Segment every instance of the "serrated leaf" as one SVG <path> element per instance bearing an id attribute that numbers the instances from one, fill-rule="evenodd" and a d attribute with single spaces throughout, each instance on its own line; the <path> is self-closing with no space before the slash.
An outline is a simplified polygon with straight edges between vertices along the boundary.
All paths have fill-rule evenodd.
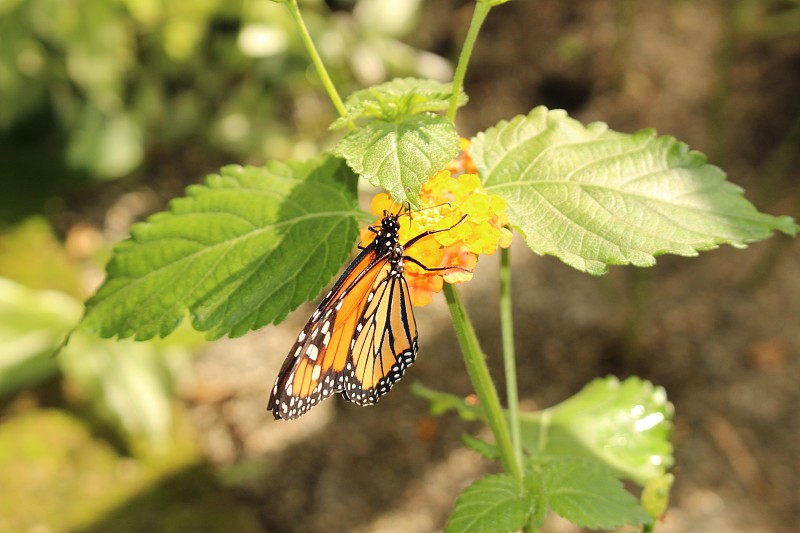
<path id="1" fill-rule="evenodd" d="M 490 532 L 501 533 L 517 531 L 525 524 L 530 513 L 532 504 L 519 483 L 507 474 L 483 477 L 465 489 L 456 501 L 454 510 L 448 521 L 446 531 L 452 533 Z"/>
<path id="2" fill-rule="evenodd" d="M 132 228 L 130 239 L 118 244 L 107 267 L 107 279 L 87 304 L 81 328 L 105 336 L 134 337 L 139 341 L 172 333 L 188 310 L 194 328 L 207 332 L 207 337 L 238 336 L 269 323 L 277 323 L 300 304 L 316 296 L 349 256 L 357 236 L 355 178 L 341 160 L 328 156 L 311 162 L 282 164 L 273 162 L 264 167 L 228 166 L 207 178 L 205 185 L 188 187 L 186 196 L 172 201 L 168 212 L 159 213 Z"/>
<path id="3" fill-rule="evenodd" d="M 748 243 L 768 238 L 775 230 L 793 235 L 799 230 L 790 217 L 775 217 L 760 213 L 744 198 L 742 189 L 726 180 L 725 172 L 715 166 L 707 164 L 704 156 L 671 137 L 658 137 L 651 130 L 628 135 L 609 130 L 602 122 L 584 126 L 561 111 L 537 107 L 526 116 L 519 116 L 509 122 L 504 121 L 474 138 L 469 151 L 488 192 L 502 196 L 507 201 L 509 221 L 522 232 L 529 247 L 539 254 L 554 255 L 576 269 L 597 275 L 605 273 L 610 264 L 654 265 L 655 256 L 668 253 L 687 256 L 725 244 L 742 247 Z"/>
<path id="4" fill-rule="evenodd" d="M 399 78 L 376 86 L 354 92 L 345 100 L 346 115 L 339 118 L 331 125 L 331 129 L 338 129 L 359 119 L 378 119 L 390 122 L 399 120 L 416 114 L 441 111 L 448 109 L 452 92 L 452 83 L 443 83 L 428 79 L 410 78 Z M 458 106 L 464 105 L 468 99 L 462 89 L 458 98 Z"/>
<path id="5" fill-rule="evenodd" d="M 649 480 L 662 475 L 673 463 L 672 446 L 669 440 L 673 407 L 667 399 L 664 389 L 644 380 L 632 376 L 621 383 L 614 377 L 594 379 L 576 394 L 558 405 L 535 413 L 525 412 L 520 415 L 523 444 L 532 452 L 539 454 L 586 457 L 598 460 L 623 476 L 643 485 Z"/>
<path id="6" fill-rule="evenodd" d="M 545 461 L 540 469 L 541 483 L 549 508 L 558 515 L 580 526 L 595 529 L 611 529 L 627 524 L 631 525 L 649 523 L 652 518 L 639 506 L 637 501 L 608 470 L 595 463 L 587 460 L 571 458 L 557 458 Z"/>
<path id="7" fill-rule="evenodd" d="M 349 133 L 335 148 L 335 153 L 346 160 L 351 169 L 374 185 L 387 189 L 398 203 L 408 202 L 418 208 L 419 192 L 423 184 L 457 154 L 459 149 L 459 139 L 454 125 L 446 118 L 430 114 L 418 114 L 393 123 L 376 119 Z"/>

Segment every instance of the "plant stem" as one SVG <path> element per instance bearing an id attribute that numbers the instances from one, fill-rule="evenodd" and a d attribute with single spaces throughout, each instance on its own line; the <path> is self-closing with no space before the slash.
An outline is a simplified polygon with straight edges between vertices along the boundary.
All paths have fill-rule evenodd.
<path id="1" fill-rule="evenodd" d="M 486 17 L 491 9 L 491 5 L 477 1 L 475 8 L 465 41 L 460 54 L 453 81 L 453 93 L 451 97 L 447 116 L 449 120 L 454 121 L 458 105 L 458 97 L 462 89 L 471 54 L 481 27 Z"/>
<path id="2" fill-rule="evenodd" d="M 508 428 L 502 412 L 497 392 L 485 361 L 485 357 L 481 349 L 472 325 L 455 288 L 450 284 L 444 283 L 444 292 L 468 373 L 485 413 L 490 427 L 495 437 L 503 466 L 505 470 L 521 483 L 523 479 L 522 471 L 516 460 Z"/>
<path id="3" fill-rule="evenodd" d="M 500 291 L 500 313 L 504 368 L 505 372 L 507 401 L 510 431 L 515 460 L 520 470 L 522 467 L 522 455 L 521 436 L 519 420 L 519 409 L 514 337 L 513 332 L 513 320 L 511 286 L 510 248 L 500 248 L 500 269 L 499 273 Z"/>
<path id="4" fill-rule="evenodd" d="M 294 19 L 300 31 L 300 35 L 326 91 L 340 116 L 346 116 L 346 109 L 343 102 L 336 89 L 319 55 L 302 17 L 296 0 L 289 0 L 285 4 L 291 15 Z"/>

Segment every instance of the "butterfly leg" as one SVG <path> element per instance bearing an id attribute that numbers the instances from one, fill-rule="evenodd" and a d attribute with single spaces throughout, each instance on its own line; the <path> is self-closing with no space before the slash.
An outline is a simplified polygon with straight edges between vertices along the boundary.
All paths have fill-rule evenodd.
<path id="1" fill-rule="evenodd" d="M 435 271 L 456 270 L 460 270 L 464 272 L 472 272 L 472 270 L 459 266 L 435 267 L 428 267 L 426 266 L 418 260 L 410 256 L 403 256 L 405 257 L 402 259 L 412 262 L 416 264 L 422 268 L 426 271 Z"/>
<path id="2" fill-rule="evenodd" d="M 467 215 L 465 214 L 455 223 L 449 227 L 440 229 L 426 231 L 409 240 L 402 248 L 406 249 L 423 238 L 438 233 L 448 231 L 464 221 Z M 465 272 L 472 272 L 471 270 L 460 266 L 438 267 L 428 267 L 416 259 L 408 255 L 404 255 L 404 260 L 407 260 L 416 264 L 425 270 L 431 272 L 435 271 L 458 270 Z"/>
<path id="3" fill-rule="evenodd" d="M 368 230 L 376 234 L 376 235 L 380 233 L 379 232 L 374 226 L 368 226 Z M 362 250 L 366 248 L 367 247 L 359 243 L 357 247 L 358 249 Z"/>
<path id="4" fill-rule="evenodd" d="M 452 229 L 461 223 L 466 219 L 467 215 L 465 213 L 458 221 L 449 227 L 440 229 L 430 230 L 423 232 L 411 239 L 403 245 L 404 250 L 423 238 L 434 234 L 448 231 Z"/>

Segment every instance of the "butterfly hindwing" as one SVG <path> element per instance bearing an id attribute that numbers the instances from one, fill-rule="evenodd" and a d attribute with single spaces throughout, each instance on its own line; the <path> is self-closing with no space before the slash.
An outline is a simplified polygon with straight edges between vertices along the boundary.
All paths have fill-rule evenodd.
<path id="1" fill-rule="evenodd" d="M 389 276 L 382 279 L 376 287 L 371 300 L 366 307 L 358 324 L 352 341 L 353 347 L 351 351 L 353 372 L 345 376 L 344 398 L 360 405 L 373 404 L 393 386 L 403 375 L 406 369 L 414 362 L 417 351 L 417 334 L 416 325 L 405 279 L 401 276 Z"/>

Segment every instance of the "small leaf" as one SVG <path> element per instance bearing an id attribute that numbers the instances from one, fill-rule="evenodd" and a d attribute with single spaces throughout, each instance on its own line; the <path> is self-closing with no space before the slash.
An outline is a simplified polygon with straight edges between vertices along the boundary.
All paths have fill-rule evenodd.
<path id="1" fill-rule="evenodd" d="M 374 185 L 385 188 L 398 203 L 409 202 L 418 208 L 419 192 L 423 184 L 457 154 L 459 149 L 459 139 L 453 124 L 446 118 L 430 114 L 421 114 L 408 117 L 398 122 L 374 120 L 348 134 L 335 148 L 335 153 L 346 160 L 351 169 Z"/>
<path id="2" fill-rule="evenodd" d="M 501 457 L 498 448 L 494 445 L 482 439 L 477 438 L 465 433 L 462 435 L 462 439 L 467 447 L 474 451 L 486 459 L 495 461 L 499 461 Z"/>
<path id="3" fill-rule="evenodd" d="M 519 116 L 509 122 L 504 121 L 473 139 L 470 152 L 488 192 L 501 195 L 507 201 L 509 221 L 522 232 L 529 247 L 539 254 L 554 255 L 576 269 L 597 275 L 605 273 L 610 264 L 654 265 L 655 256 L 668 253 L 689 256 L 726 244 L 738 247 L 767 238 L 776 230 L 793 235 L 799 230 L 790 217 L 775 217 L 758 212 L 743 196 L 741 188 L 727 181 L 723 170 L 706 163 L 706 158 L 669 136 L 657 137 L 651 130 L 628 135 L 609 130 L 602 122 L 584 126 L 561 111 L 537 107 L 526 116 Z"/>
<path id="4" fill-rule="evenodd" d="M 534 413 L 524 413 L 520 415 L 523 443 L 530 451 L 540 454 L 577 456 L 598 460 L 623 476 L 643 485 L 649 480 L 663 474 L 673 463 L 672 446 L 669 441 L 673 406 L 667 399 L 664 389 L 633 376 L 621 383 L 613 377 L 595 379 L 572 397 L 553 407 Z"/>
<path id="5" fill-rule="evenodd" d="M 453 533 L 487 532 L 500 533 L 517 531 L 525 524 L 532 509 L 531 501 L 527 496 L 519 483 L 507 474 L 486 476 L 475 482 L 463 491 L 455 503 L 455 508 L 449 520 L 446 531 Z"/>
<path id="6" fill-rule="evenodd" d="M 427 400 L 430 405 L 430 410 L 433 415 L 438 416 L 451 410 L 455 410 L 463 421 L 472 421 L 486 418 L 480 405 L 474 403 L 470 404 L 462 397 L 434 390 L 418 382 L 414 382 L 411 386 L 412 393 Z"/>
<path id="7" fill-rule="evenodd" d="M 339 118 L 331 125 L 331 129 L 338 129 L 358 119 L 378 119 L 391 122 L 400 120 L 416 114 L 441 111 L 447 110 L 452 93 L 452 84 L 439 82 L 429 79 L 407 78 L 399 78 L 376 86 L 354 92 L 346 99 L 345 106 L 348 114 Z M 467 97 L 463 90 L 459 93 L 458 104 L 463 106 L 467 101 Z"/>
<path id="8" fill-rule="evenodd" d="M 169 212 L 162 212 L 131 228 L 131 239 L 118 244 L 107 267 L 108 278 L 87 303 L 81 328 L 105 336 L 131 337 L 141 340 L 172 333 L 188 310 L 194 327 L 212 338 L 240 335 L 271 322 L 276 324 L 302 303 L 317 296 L 352 251 L 357 236 L 355 178 L 342 161 L 329 156 L 312 162 L 283 164 L 272 163 L 264 167 L 226 166 L 219 175 L 208 176 L 205 185 L 188 187 L 186 197 L 171 201 Z"/>
<path id="9" fill-rule="evenodd" d="M 545 461 L 541 470 L 541 480 L 549 507 L 555 513 L 580 526 L 595 529 L 611 529 L 627 524 L 636 524 L 649 523 L 652 518 L 639 506 L 637 501 L 608 470 L 595 463 L 587 460 L 571 458 L 558 458 Z"/>

